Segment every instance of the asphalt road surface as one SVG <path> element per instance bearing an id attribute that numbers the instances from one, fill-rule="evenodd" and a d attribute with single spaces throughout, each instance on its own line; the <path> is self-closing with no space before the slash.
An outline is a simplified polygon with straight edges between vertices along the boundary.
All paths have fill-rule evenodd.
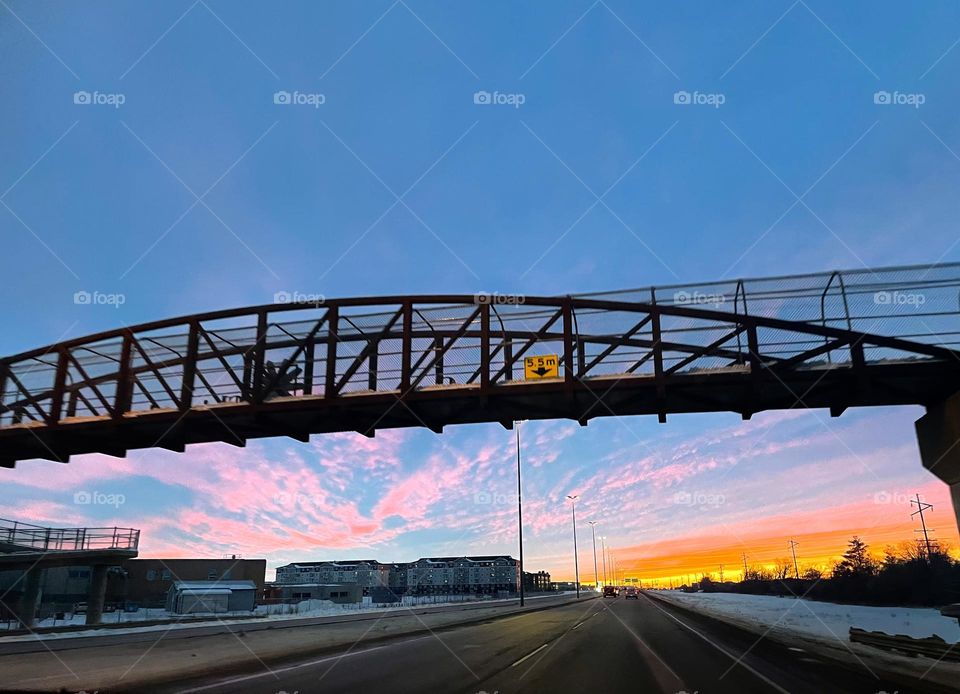
<path id="1" fill-rule="evenodd" d="M 908 692 L 925 690 L 877 678 L 862 666 L 846 668 L 714 621 L 674 609 L 642 594 L 639 600 L 599 599 L 383 643 L 358 643 L 351 649 L 248 672 L 183 682 L 155 691 L 176 692 L 294 694 L 383 691 L 393 694 L 432 692 L 495 693 L 530 692 L 566 693 L 663 692 L 812 692 Z"/>

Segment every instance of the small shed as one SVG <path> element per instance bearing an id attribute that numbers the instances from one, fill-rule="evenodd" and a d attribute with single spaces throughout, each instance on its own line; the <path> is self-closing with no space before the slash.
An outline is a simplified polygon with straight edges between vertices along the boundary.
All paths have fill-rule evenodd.
<path id="1" fill-rule="evenodd" d="M 252 580 L 222 581 L 174 581 L 168 593 L 166 606 L 168 611 L 177 614 L 210 613 L 221 613 L 243 611 L 253 611 L 256 600 L 256 585 Z"/>

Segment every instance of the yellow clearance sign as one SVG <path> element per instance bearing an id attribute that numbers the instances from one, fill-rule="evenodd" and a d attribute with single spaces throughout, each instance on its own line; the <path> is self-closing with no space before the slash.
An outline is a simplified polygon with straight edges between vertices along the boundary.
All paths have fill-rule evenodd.
<path id="1" fill-rule="evenodd" d="M 544 355 L 540 356 L 526 357 L 524 360 L 525 374 L 525 378 L 529 380 L 534 379 L 555 378 L 559 377 L 559 360 L 558 355 Z"/>

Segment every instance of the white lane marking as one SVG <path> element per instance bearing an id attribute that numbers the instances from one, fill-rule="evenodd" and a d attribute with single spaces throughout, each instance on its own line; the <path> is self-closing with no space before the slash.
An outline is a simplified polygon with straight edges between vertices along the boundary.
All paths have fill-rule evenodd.
<path id="1" fill-rule="evenodd" d="M 711 645 L 735 661 L 737 665 L 742 666 L 752 674 L 783 694 L 791 694 L 788 690 L 784 689 L 741 659 L 739 659 L 728 651 L 695 629 L 668 612 L 667 613 L 666 609 L 655 603 L 653 598 L 646 597 L 649 602 L 653 603 L 661 612 Z"/>
<path id="2" fill-rule="evenodd" d="M 282 668 L 275 668 L 268 672 L 259 673 L 217 682 L 207 685 L 179 691 L 178 694 L 189 694 L 196 692 L 204 691 L 236 683 L 273 675 L 277 673 L 282 673 L 327 662 L 341 658 L 359 655 L 395 646 L 399 646 L 432 637 L 432 635 L 427 635 L 414 638 L 352 652 L 324 657 L 319 659 Z M 539 610 L 532 610 L 514 616 L 503 618 L 496 621 L 503 622 L 537 613 Z M 514 666 L 522 662 L 546 646 L 545 644 L 524 658 L 516 662 Z M 563 607 L 561 603 L 558 607 Z"/>
<path id="3" fill-rule="evenodd" d="M 281 668 L 275 668 L 268 672 L 257 673 L 225 680 L 202 686 L 178 691 L 178 694 L 189 694 L 196 692 L 204 691 L 264 677 L 274 676 L 274 675 L 320 664 L 334 660 L 366 654 L 393 646 L 411 643 L 431 637 L 429 635 L 403 641 L 398 643 L 372 647 L 363 650 L 327 656 L 322 658 Z"/>
<path id="4" fill-rule="evenodd" d="M 584 622 L 581 622 L 573 626 L 571 630 L 574 630 L 578 628 L 584 624 Z"/>
<path id="5" fill-rule="evenodd" d="M 547 647 L 548 644 L 545 643 L 533 651 L 522 658 L 513 663 L 510 667 L 515 667 L 519 665 L 540 651 Z"/>

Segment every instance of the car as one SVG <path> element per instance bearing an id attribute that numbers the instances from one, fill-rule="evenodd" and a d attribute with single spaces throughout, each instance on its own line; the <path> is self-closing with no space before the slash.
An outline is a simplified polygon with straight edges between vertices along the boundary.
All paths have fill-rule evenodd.
<path id="1" fill-rule="evenodd" d="M 625 599 L 639 599 L 639 594 L 638 590 L 634 587 L 627 587 L 625 591 Z"/>
<path id="2" fill-rule="evenodd" d="M 603 598 L 611 597 L 616 598 L 617 596 L 617 590 L 615 586 L 611 586 L 607 585 L 609 586 L 604 586 L 603 591 Z"/>

